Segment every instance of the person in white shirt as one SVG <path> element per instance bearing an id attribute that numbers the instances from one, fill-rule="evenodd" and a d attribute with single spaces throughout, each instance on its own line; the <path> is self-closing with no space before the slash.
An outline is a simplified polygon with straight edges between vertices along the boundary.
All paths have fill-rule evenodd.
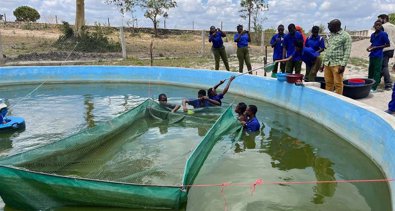
<path id="1" fill-rule="evenodd" d="M 388 34 L 388 37 L 390 41 L 390 46 L 383 49 L 383 57 L 381 75 L 384 79 L 385 86 L 385 90 L 391 90 L 392 86 L 391 76 L 390 76 L 388 64 L 391 57 L 392 59 L 394 55 L 395 41 L 395 25 L 389 22 L 389 16 L 385 14 L 382 14 L 377 17 L 381 20 L 383 24 L 382 26 L 384 31 Z"/>

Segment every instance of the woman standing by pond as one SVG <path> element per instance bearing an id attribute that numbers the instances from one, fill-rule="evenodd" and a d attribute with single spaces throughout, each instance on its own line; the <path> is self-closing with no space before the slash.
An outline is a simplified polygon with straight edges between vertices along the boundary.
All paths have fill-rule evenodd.
<path id="1" fill-rule="evenodd" d="M 243 26 L 242 25 L 238 25 L 237 28 L 237 32 L 234 37 L 234 40 L 237 44 L 237 55 L 239 63 L 239 72 L 242 73 L 243 71 L 244 61 L 245 61 L 248 71 L 250 71 L 252 70 L 249 53 L 248 44 L 251 40 L 250 36 L 249 31 L 247 31 L 243 30 Z M 252 74 L 251 71 L 250 74 Z"/>

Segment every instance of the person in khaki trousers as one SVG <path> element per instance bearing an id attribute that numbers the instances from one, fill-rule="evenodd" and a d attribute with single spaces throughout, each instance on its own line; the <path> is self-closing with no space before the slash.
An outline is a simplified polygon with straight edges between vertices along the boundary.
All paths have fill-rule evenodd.
<path id="1" fill-rule="evenodd" d="M 226 33 L 221 31 L 219 28 L 215 28 L 215 26 L 211 26 L 210 28 L 209 41 L 213 43 L 212 47 L 212 51 L 214 55 L 215 61 L 215 70 L 219 70 L 220 57 L 222 59 L 225 66 L 226 70 L 230 71 L 228 60 L 225 48 L 223 44 L 223 42 L 222 37 L 226 37 Z"/>
<path id="2" fill-rule="evenodd" d="M 336 93 L 342 95 L 343 93 L 343 75 L 344 71 L 349 59 L 351 51 L 351 46 L 352 42 L 351 37 L 347 32 L 341 29 L 341 20 L 335 19 L 328 23 L 328 28 L 330 31 L 330 36 L 328 42 L 328 46 L 323 60 L 324 68 L 324 75 L 326 86 L 326 90 L 331 91 L 335 90 Z"/>
<path id="3" fill-rule="evenodd" d="M 239 72 L 242 73 L 243 71 L 244 62 L 245 62 L 248 70 L 249 71 L 253 70 L 251 64 L 250 59 L 248 45 L 249 42 L 251 42 L 251 38 L 249 32 L 244 30 L 242 25 L 238 25 L 237 28 L 237 32 L 234 36 L 234 42 L 238 43 L 237 44 L 237 55 L 239 63 Z M 252 74 L 251 71 L 250 74 Z"/>

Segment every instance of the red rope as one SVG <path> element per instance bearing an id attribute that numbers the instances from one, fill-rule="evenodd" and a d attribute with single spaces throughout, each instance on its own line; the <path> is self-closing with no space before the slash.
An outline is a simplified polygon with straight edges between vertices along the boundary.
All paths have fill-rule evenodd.
<path id="1" fill-rule="evenodd" d="M 364 183 L 385 182 L 391 182 L 395 181 L 395 179 L 390 178 L 392 179 L 369 179 L 347 180 L 338 180 L 316 181 L 284 181 L 278 182 L 274 181 L 272 182 L 268 181 L 264 181 L 261 179 L 257 179 L 255 182 L 251 183 L 233 183 L 229 182 L 214 184 L 201 184 L 185 185 L 185 187 L 222 187 L 222 188 L 226 186 L 250 186 L 252 191 L 253 192 L 254 192 L 257 185 L 261 185 L 265 184 L 272 185 L 285 185 L 306 184 L 313 184 L 334 183 Z"/>
<path id="2" fill-rule="evenodd" d="M 391 182 L 395 181 L 395 179 L 390 178 L 392 179 L 368 179 L 362 180 L 364 179 L 354 180 L 340 180 L 318 181 L 306 181 L 276 182 L 277 181 L 272 182 L 268 182 L 263 180 L 264 179 L 258 179 L 254 181 L 256 182 L 250 183 L 236 183 L 226 182 L 219 184 L 201 184 L 189 185 L 185 185 L 185 187 L 221 187 L 221 195 L 224 201 L 224 211 L 228 211 L 228 206 L 225 193 L 224 191 L 225 187 L 232 186 L 249 186 L 250 188 L 251 194 L 252 196 L 256 189 L 256 186 L 265 184 L 274 185 L 289 185 L 310 184 L 319 184 L 340 183 L 368 183 L 387 182 Z"/>

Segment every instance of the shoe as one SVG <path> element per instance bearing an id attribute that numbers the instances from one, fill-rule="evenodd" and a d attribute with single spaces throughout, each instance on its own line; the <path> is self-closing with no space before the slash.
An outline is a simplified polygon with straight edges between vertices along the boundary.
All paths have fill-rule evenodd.
<path id="1" fill-rule="evenodd" d="M 393 89 L 390 87 L 386 87 L 385 90 L 387 91 L 391 91 Z"/>
<path id="2" fill-rule="evenodd" d="M 371 89 L 370 92 L 371 94 L 372 92 L 372 94 L 377 92 L 377 90 L 375 90 Z"/>
<path id="3" fill-rule="evenodd" d="M 395 114 L 395 111 L 387 110 L 385 110 L 386 113 L 391 114 Z"/>

